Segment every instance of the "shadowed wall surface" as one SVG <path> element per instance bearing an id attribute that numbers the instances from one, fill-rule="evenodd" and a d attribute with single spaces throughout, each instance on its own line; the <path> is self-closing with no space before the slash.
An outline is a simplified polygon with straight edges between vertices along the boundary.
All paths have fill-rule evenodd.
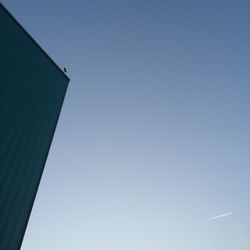
<path id="1" fill-rule="evenodd" d="M 9 250 L 15 250 L 20 248 L 40 180 L 53 136 L 69 80 L 33 40 L 20 26 L 12 17 L 4 7 L 0 3 L 0 32 L 1 36 L 0 43 L 0 249 Z"/>

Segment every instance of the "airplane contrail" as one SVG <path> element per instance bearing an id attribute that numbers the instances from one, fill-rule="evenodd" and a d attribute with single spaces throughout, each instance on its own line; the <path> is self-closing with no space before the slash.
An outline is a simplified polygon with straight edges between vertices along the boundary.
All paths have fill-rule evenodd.
<path id="1" fill-rule="evenodd" d="M 224 217 L 229 216 L 233 214 L 232 212 L 230 212 L 216 216 L 208 218 L 202 221 L 205 222 L 216 220 Z"/>

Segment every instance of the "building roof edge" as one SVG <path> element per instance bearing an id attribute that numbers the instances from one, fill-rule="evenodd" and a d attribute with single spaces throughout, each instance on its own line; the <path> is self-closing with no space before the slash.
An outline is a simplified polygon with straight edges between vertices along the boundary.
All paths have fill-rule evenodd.
<path id="1" fill-rule="evenodd" d="M 2 3 L 1 1 L 0 3 L 0 7 L 4 8 L 3 9 L 10 17 L 22 30 L 32 41 L 38 48 L 49 60 L 63 75 L 67 79 L 69 83 L 70 79 L 65 73 L 58 65 L 48 54 L 36 41 L 26 30 L 20 23 L 9 11 Z"/>

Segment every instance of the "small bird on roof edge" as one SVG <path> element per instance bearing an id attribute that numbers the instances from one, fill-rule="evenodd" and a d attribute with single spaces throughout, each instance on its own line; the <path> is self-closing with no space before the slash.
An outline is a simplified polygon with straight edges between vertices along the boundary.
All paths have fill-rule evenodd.
<path id="1" fill-rule="evenodd" d="M 67 70 L 67 69 L 64 67 L 63 69 L 66 74 Z"/>

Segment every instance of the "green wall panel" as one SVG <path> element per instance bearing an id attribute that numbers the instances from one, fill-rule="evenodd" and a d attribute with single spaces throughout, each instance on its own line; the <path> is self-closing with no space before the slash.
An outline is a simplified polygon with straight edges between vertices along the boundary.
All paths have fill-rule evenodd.
<path id="1" fill-rule="evenodd" d="M 62 105 L 69 80 L 63 73 L 11 16 L 0 3 L 0 250 L 15 250 L 20 249 L 21 244 L 35 197 L 39 184 L 50 146 Z"/>

